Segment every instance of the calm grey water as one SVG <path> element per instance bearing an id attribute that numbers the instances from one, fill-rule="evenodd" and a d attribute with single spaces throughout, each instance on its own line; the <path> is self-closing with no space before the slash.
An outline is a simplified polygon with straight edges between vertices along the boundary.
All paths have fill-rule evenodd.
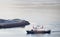
<path id="1" fill-rule="evenodd" d="M 46 1 L 46 3 L 41 3 L 39 2 L 40 0 L 39 1 L 36 1 L 36 0 L 35 1 L 34 0 L 33 1 L 32 0 L 30 1 L 30 0 L 27 0 L 25 1 L 25 0 L 18 0 L 18 1 L 17 0 L 12 0 L 11 1 L 9 0 L 7 1 L 7 0 L 0 1 L 0 19 L 15 19 L 15 18 L 19 18 L 20 19 L 26 20 L 29 21 L 30 23 L 33 23 L 31 25 L 43 25 L 43 26 L 46 26 L 46 28 L 51 29 L 52 30 L 51 34 L 34 34 L 32 35 L 32 34 L 29 34 L 29 35 L 26 34 L 26 30 L 31 28 L 31 26 L 30 27 L 28 26 L 26 28 L 20 28 L 20 27 L 19 28 L 10 28 L 10 29 L 0 29 L 0 37 L 60 37 L 60 4 L 56 4 L 57 2 L 60 2 L 55 0 L 54 2 L 56 2 L 55 4 L 51 4 L 52 3 L 48 4 L 49 2 L 48 1 L 50 1 L 48 0 L 48 1 Z M 44 2 L 43 0 L 42 1 Z M 4 1 L 6 1 L 4 2 Z M 52 2 L 52 1 L 51 1 Z M 48 3 L 47 3 L 48 2 Z"/>
<path id="2" fill-rule="evenodd" d="M 1 12 L 3 13 L 0 13 L 0 18 L 9 19 L 15 18 L 19 18 L 22 19 L 27 20 L 31 23 L 33 23 L 30 25 L 42 25 L 47 26 L 45 27 L 52 30 L 51 34 L 32 34 L 34 35 L 31 34 L 27 35 L 26 33 L 26 29 L 30 29 L 31 28 L 27 26 L 26 28 L 16 28 L 4 29 L 0 29 L 0 37 L 60 37 L 60 28 L 59 30 L 60 26 L 60 8 L 56 8 L 59 6 L 54 7 L 56 6 L 46 6 L 48 7 L 44 6 L 45 7 L 40 6 L 43 8 L 38 7 L 34 8 L 35 7 L 31 8 L 24 8 L 16 7 L 18 8 L 15 7 L 14 9 L 14 7 L 11 9 L 12 11 L 7 10 L 4 8 L 2 8 L 6 10 L 2 11 Z M 9 7 L 8 9 L 10 9 Z M 5 12 L 5 13 L 4 14 L 4 12 Z"/>
<path id="3" fill-rule="evenodd" d="M 12 28 L 4 29 L 0 29 L 0 37 L 60 37 L 60 33 L 59 29 L 60 25 L 57 26 L 56 24 L 56 28 L 55 31 L 53 27 L 52 26 L 51 33 L 52 34 L 26 34 L 26 29 L 28 28 L 24 27 L 26 28 L 19 28 L 21 27 L 16 28 Z M 58 28 L 58 26 L 59 26 L 59 27 Z M 58 30 L 57 31 L 57 29 L 58 29 Z"/>

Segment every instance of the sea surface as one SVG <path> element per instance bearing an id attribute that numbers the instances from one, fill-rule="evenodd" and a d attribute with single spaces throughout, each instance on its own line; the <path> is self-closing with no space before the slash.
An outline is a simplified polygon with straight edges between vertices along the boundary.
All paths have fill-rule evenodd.
<path id="1" fill-rule="evenodd" d="M 23 28 L 19 27 L 15 28 L 10 28 L 4 29 L 0 29 L 0 37 L 60 37 L 60 30 L 59 32 L 60 28 L 59 30 L 60 25 L 57 26 L 56 24 L 56 28 L 55 31 L 53 27 L 52 26 L 51 33 L 49 34 L 27 34 L 26 31 L 26 29 L 29 27 L 25 28 L 27 27 Z M 59 26 L 59 27 L 58 28 L 58 26 Z M 58 30 L 57 31 L 57 29 L 58 29 Z"/>
<path id="2" fill-rule="evenodd" d="M 30 22 L 30 25 L 25 27 L 26 28 L 15 27 L 17 28 L 10 28 L 4 29 L 0 29 L 0 37 L 60 37 L 60 4 L 55 4 L 57 3 L 53 4 L 55 3 L 51 4 L 52 3 L 48 4 L 47 2 L 45 3 L 40 4 L 40 2 L 38 1 L 34 2 L 33 0 L 33 2 L 29 0 L 30 1 L 25 0 L 27 1 L 23 0 L 17 0 L 19 1 L 15 0 L 7 1 L 5 0 L 5 4 L 3 0 L 3 2 L 0 1 L 0 19 L 17 19 L 15 18 L 19 19 L 26 20 Z M 42 25 L 48 29 L 52 30 L 51 31 L 51 34 L 26 34 L 26 30 L 31 29 L 32 25 L 33 27 L 35 25 Z M 48 1 L 49 1 L 50 0 L 48 0 Z M 57 2 L 57 1 L 56 0 L 56 2 Z M 7 3 L 6 4 L 6 2 L 7 2 Z M 8 2 L 9 2 L 9 3 L 8 4 Z"/>
<path id="3" fill-rule="evenodd" d="M 60 8 L 58 8 L 54 6 L 50 8 L 50 6 L 45 7 L 47 6 L 41 8 L 40 7 L 34 8 L 29 8 L 31 7 L 27 8 L 23 8 L 17 7 L 19 8 L 13 8 L 11 9 L 12 11 L 5 12 L 5 14 L 2 10 L 2 13 L 0 13 L 1 14 L 0 17 L 0 18 L 9 19 L 13 19 L 17 18 L 26 20 L 30 22 L 31 23 L 33 23 L 29 25 L 33 25 L 31 26 L 30 27 L 28 26 L 25 28 L 19 28 L 21 27 L 14 28 L 0 29 L 0 37 L 60 37 Z M 34 25 L 40 25 L 47 26 L 45 27 L 51 30 L 51 34 L 26 34 L 26 30 L 30 29 L 30 28 Z M 6 9 L 6 11 L 7 11 L 7 10 Z"/>

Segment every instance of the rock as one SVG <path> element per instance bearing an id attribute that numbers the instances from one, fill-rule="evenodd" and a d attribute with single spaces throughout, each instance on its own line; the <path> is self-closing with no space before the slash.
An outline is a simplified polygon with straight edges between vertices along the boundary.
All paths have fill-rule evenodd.
<path id="1" fill-rule="evenodd" d="M 28 21 L 19 19 L 8 20 L 0 19 L 0 28 L 8 28 L 19 27 L 25 27 L 25 26 L 30 24 Z"/>

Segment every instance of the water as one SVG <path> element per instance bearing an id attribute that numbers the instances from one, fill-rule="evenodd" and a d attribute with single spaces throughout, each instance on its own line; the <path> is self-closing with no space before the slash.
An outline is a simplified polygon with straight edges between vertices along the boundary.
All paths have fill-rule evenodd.
<path id="1" fill-rule="evenodd" d="M 0 37 L 60 37 L 60 31 L 56 30 L 54 32 L 52 28 L 51 34 L 27 34 L 26 32 L 26 28 L 22 28 L 18 27 L 19 28 L 10 28 L 4 29 L 0 29 Z M 57 28 L 58 28 L 58 27 L 57 26 Z"/>
<path id="2" fill-rule="evenodd" d="M 7 10 L 0 11 L 3 13 L 0 13 L 0 18 L 8 19 L 17 18 L 28 20 L 28 21 L 33 24 L 30 25 L 40 25 L 47 26 L 45 27 L 52 30 L 51 34 L 28 34 L 30 35 L 26 34 L 26 32 L 25 28 L 16 28 L 4 29 L 0 29 L 0 37 L 60 37 L 60 28 L 59 30 L 60 26 L 60 9 L 56 7 L 56 9 L 54 5 L 54 7 L 50 6 L 52 7 L 47 6 L 46 8 L 46 6 L 41 8 L 40 7 L 32 8 L 24 8 L 16 7 L 18 8 L 14 7 L 16 8 L 13 7 L 11 10 L 13 11 Z M 26 29 L 30 29 L 28 26 Z M 4 7 L 3 9 L 5 9 Z M 10 9 L 9 7 L 8 9 Z M 4 12 L 5 12 L 5 13 L 4 14 Z"/>
<path id="3" fill-rule="evenodd" d="M 32 1 L 28 0 L 30 1 L 25 0 L 27 1 L 23 0 L 17 0 L 19 1 L 15 0 L 8 1 L 4 0 L 6 1 L 1 1 L 0 4 L 0 19 L 13 19 L 17 18 L 29 21 L 31 23 L 30 27 L 27 26 L 26 28 L 14 28 L 4 29 L 0 29 L 0 37 L 60 37 L 60 28 L 59 30 L 60 26 L 60 4 L 55 4 L 57 3 L 54 4 L 49 3 L 51 4 L 46 3 L 49 1 L 49 0 L 45 3 L 41 3 L 38 1 L 33 2 L 35 1 L 33 0 L 34 1 L 30 0 Z M 51 34 L 28 34 L 30 35 L 26 34 L 26 30 L 31 28 L 31 24 L 33 26 L 34 25 L 40 25 L 47 26 L 45 27 L 52 30 Z M 57 2 L 58 2 L 58 1 L 57 0 Z M 53 3 L 53 2 L 52 1 L 52 3 Z"/>

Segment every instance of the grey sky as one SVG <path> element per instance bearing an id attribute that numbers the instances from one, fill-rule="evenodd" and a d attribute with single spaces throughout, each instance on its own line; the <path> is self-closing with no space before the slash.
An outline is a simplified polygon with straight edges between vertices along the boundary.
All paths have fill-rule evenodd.
<path id="1" fill-rule="evenodd" d="M 33 4 L 39 3 L 37 4 L 42 3 L 60 3 L 60 0 L 0 0 L 0 3 L 13 3 L 18 4 L 22 4 L 27 3 L 25 4 L 30 4 L 35 3 Z"/>

